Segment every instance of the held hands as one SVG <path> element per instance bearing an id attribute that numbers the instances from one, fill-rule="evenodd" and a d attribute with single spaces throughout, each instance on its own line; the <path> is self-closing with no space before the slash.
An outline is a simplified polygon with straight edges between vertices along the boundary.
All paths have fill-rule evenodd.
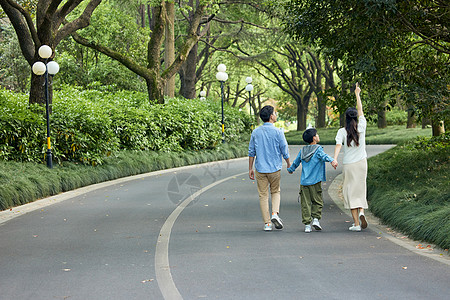
<path id="1" fill-rule="evenodd" d="M 331 163 L 331 164 L 334 168 L 335 170 L 337 168 L 338 164 L 337 160 L 333 160 Z"/>

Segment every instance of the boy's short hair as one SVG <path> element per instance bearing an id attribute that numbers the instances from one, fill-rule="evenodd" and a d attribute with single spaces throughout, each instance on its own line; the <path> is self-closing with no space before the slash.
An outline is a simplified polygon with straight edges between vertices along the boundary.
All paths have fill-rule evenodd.
<path id="1" fill-rule="evenodd" d="M 270 117 L 273 113 L 274 109 L 275 108 L 270 105 L 265 105 L 261 110 L 259 114 L 263 122 L 268 122 L 270 119 Z"/>
<path id="2" fill-rule="evenodd" d="M 305 130 L 302 136 L 304 141 L 309 144 L 313 142 L 313 137 L 316 136 L 317 132 L 318 131 L 314 128 L 310 128 L 306 130 Z"/>

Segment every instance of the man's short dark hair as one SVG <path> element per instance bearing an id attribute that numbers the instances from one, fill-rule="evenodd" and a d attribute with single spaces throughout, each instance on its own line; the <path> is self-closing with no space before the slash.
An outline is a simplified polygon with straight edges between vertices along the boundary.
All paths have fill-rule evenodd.
<path id="1" fill-rule="evenodd" d="M 317 132 L 318 131 L 314 128 L 310 128 L 306 130 L 305 130 L 302 137 L 305 142 L 309 144 L 313 142 L 313 137 L 316 136 Z"/>
<path id="2" fill-rule="evenodd" d="M 267 105 L 263 107 L 260 112 L 260 118 L 261 118 L 263 122 L 268 122 L 270 120 L 270 116 L 272 115 L 274 111 L 274 107 L 270 105 Z"/>

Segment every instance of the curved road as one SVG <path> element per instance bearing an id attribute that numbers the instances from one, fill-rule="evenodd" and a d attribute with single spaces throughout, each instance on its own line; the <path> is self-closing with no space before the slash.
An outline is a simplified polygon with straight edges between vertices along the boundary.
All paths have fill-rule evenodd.
<path id="1" fill-rule="evenodd" d="M 280 214 L 286 226 L 282 231 L 263 232 L 255 183 L 247 178 L 248 159 L 237 159 L 228 161 L 181 168 L 136 176 L 86 188 L 0 213 L 0 299 L 245 299 L 410 299 L 417 298 L 448 299 L 450 292 L 450 268 L 447 262 L 441 262 L 410 251 L 382 236 L 374 226 L 360 233 L 348 232 L 350 217 L 339 209 L 326 191 L 336 176 L 341 173 L 342 165 L 336 171 L 327 163 L 327 182 L 323 184 L 325 202 L 322 221 L 323 231 L 305 234 L 300 219 L 300 208 L 297 202 L 300 168 L 292 175 L 282 170 L 282 198 Z M 367 146 L 370 157 L 385 150 L 390 146 Z M 290 150 L 292 161 L 301 147 L 293 146 Z M 325 146 L 325 152 L 333 154 L 333 146 Z"/>

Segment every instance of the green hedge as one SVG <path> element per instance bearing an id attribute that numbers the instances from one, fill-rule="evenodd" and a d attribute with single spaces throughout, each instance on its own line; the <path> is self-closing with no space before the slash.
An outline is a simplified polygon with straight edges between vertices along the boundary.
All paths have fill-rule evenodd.
<path id="1" fill-rule="evenodd" d="M 448 249 L 450 245 L 450 177 L 450 134 L 446 134 L 435 138 L 419 138 L 414 141 L 402 144 L 369 160 L 368 187 L 368 198 L 370 202 L 370 210 L 385 223 L 403 232 L 414 239 L 421 240 L 438 245 L 443 249 Z"/>
<path id="2" fill-rule="evenodd" d="M 45 142 L 45 120 L 41 115 L 42 108 L 39 106 L 29 106 L 23 95 L 7 92 L 0 90 L 0 159 L 7 160 L 15 159 L 19 161 L 35 161 L 42 156 L 42 148 Z"/>
<path id="3" fill-rule="evenodd" d="M 120 150 L 171 151 L 201 150 L 214 149 L 221 143 L 221 102 L 210 100 L 203 101 L 197 100 L 171 99 L 165 104 L 150 104 L 146 93 L 124 92 L 110 93 L 90 90 L 84 91 L 71 87 L 64 87 L 61 91 L 54 91 L 51 120 L 52 151 L 55 162 L 74 161 L 95 165 L 102 163 L 106 157 Z M 0 159 L 7 160 L 41 162 L 45 160 L 46 140 L 46 125 L 44 109 L 39 106 L 28 106 L 28 95 L 17 94 L 4 90 L 0 90 L 0 105 L 5 108 L 0 114 Z M 248 115 L 226 105 L 225 110 L 225 137 L 227 142 L 234 142 L 239 140 L 243 134 L 250 132 L 250 119 Z"/>

